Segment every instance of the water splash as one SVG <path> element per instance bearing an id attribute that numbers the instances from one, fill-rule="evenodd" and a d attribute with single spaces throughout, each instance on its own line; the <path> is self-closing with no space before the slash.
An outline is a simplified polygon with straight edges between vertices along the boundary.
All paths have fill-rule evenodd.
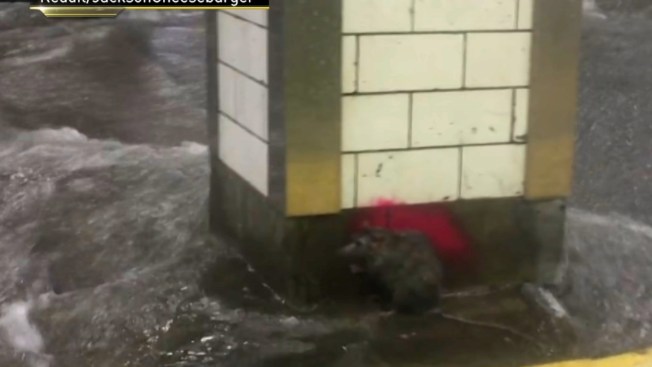
<path id="1" fill-rule="evenodd" d="M 336 320 L 319 321 L 306 316 L 289 319 L 287 303 L 251 271 L 246 269 L 230 273 L 232 269 L 218 268 L 214 274 L 209 270 L 219 258 L 226 259 L 224 243 L 216 241 L 207 244 L 205 233 L 210 169 L 207 146 L 189 142 L 172 147 L 127 144 L 87 138 L 73 129 L 44 129 L 0 137 L 0 180 L 0 303 L 26 299 L 24 295 L 54 292 L 46 308 L 37 303 L 16 303 L 7 315 L 11 325 L 7 330 L 17 348 L 28 349 L 32 360 L 42 364 L 35 353 L 43 348 L 55 357 L 57 366 L 117 365 L 132 366 L 180 366 L 186 363 L 205 363 L 212 366 L 217 360 L 224 366 L 243 366 L 244 360 L 295 354 L 314 347 L 313 343 L 294 340 L 302 336 L 318 337 L 341 327 Z M 7 342 L 8 350 L 0 350 L 0 366 L 20 366 L 12 355 L 14 347 Z M 218 293 L 208 300 L 202 280 L 208 272 L 209 284 L 225 283 Z M 240 298 L 259 306 L 245 309 L 239 303 Z"/>
<path id="2" fill-rule="evenodd" d="M 583 11 L 584 15 L 590 19 L 607 19 L 607 17 L 601 10 L 597 4 L 595 0 L 583 0 Z"/>
<path id="3" fill-rule="evenodd" d="M 578 325 L 582 325 L 580 332 L 585 350 L 615 353 L 652 344 L 652 288 L 647 280 L 652 279 L 652 226 L 617 213 L 597 214 L 578 209 L 569 209 L 566 238 L 569 263 L 567 269 L 566 280 L 567 290 L 562 299 L 570 314 L 579 321 Z"/>
<path id="4" fill-rule="evenodd" d="M 2 331 L 3 341 L 9 345 L 15 352 L 22 355 L 22 359 L 26 360 L 31 367 L 48 367 L 51 361 L 51 357 L 43 354 L 44 344 L 43 338 L 37 327 L 29 320 L 29 314 L 34 305 L 32 301 L 17 301 L 4 306 L 1 313 L 0 320 L 0 330 Z"/>

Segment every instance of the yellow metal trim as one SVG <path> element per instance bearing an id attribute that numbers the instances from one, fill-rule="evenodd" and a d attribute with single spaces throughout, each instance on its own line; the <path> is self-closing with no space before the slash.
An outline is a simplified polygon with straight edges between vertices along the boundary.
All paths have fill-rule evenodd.
<path id="1" fill-rule="evenodd" d="M 283 33 L 283 99 L 285 104 L 284 117 L 286 137 L 286 189 L 285 207 L 287 216 L 332 214 L 340 212 L 341 196 L 341 82 L 341 0 L 297 0 L 284 8 Z"/>
<path id="2" fill-rule="evenodd" d="M 571 193 L 575 138 L 575 124 L 577 117 L 578 72 L 581 30 L 581 18 L 582 0 L 535 0 L 532 42 L 529 121 L 527 141 L 525 195 L 529 199 L 543 199 L 565 197 Z"/>
<path id="3" fill-rule="evenodd" d="M 628 353 L 609 357 L 600 359 L 588 359 L 568 361 L 535 366 L 530 367 L 652 367 L 652 349 L 648 349 L 640 352 Z"/>
<path id="4" fill-rule="evenodd" d="M 31 6 L 30 10 L 40 11 L 43 15 L 50 18 L 55 17 L 92 17 L 96 18 L 105 17 L 115 17 L 121 13 L 124 8 L 108 7 L 57 7 L 35 6 Z"/>

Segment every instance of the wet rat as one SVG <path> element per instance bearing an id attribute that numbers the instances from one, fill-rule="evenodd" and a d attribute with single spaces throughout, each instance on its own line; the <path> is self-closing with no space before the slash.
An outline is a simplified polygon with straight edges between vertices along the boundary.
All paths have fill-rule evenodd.
<path id="1" fill-rule="evenodd" d="M 491 328 L 511 333 L 538 344 L 535 340 L 526 335 L 506 326 L 467 319 L 442 312 L 440 306 L 444 268 L 437 252 L 431 242 L 423 233 L 416 231 L 398 231 L 379 228 L 366 227 L 354 236 L 353 241 L 338 250 L 338 254 L 346 258 L 352 272 L 360 277 L 366 287 L 377 296 L 379 302 L 388 315 L 395 313 L 418 315 L 433 314 L 446 319 L 470 325 Z"/>
<path id="2" fill-rule="evenodd" d="M 360 277 L 363 281 L 378 298 L 381 304 L 385 309 L 389 308 L 400 313 L 421 314 L 438 307 L 440 299 L 443 268 L 438 256 L 426 237 L 422 233 L 414 231 L 393 231 L 377 228 L 365 228 L 361 233 L 357 234 L 352 242 L 339 250 L 339 254 L 345 257 L 349 262 L 351 271 Z"/>

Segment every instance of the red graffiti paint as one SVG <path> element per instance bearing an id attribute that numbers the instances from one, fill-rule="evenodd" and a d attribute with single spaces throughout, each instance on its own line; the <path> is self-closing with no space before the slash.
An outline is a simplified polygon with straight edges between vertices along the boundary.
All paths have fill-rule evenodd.
<path id="1" fill-rule="evenodd" d="M 352 221 L 351 232 L 359 231 L 365 225 L 386 228 L 394 230 L 415 230 L 420 231 L 426 235 L 435 247 L 445 265 L 452 270 L 468 272 L 474 268 L 475 258 L 470 239 L 460 226 L 452 212 L 446 206 L 439 204 L 415 205 L 407 205 L 395 200 L 384 198 L 378 198 L 370 208 L 365 209 Z"/>

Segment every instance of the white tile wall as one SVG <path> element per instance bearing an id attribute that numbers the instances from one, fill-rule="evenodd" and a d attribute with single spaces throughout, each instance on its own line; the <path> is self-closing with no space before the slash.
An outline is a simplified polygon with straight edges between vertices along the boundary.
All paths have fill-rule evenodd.
<path id="1" fill-rule="evenodd" d="M 533 18 L 533 0 L 343 0 L 342 92 L 343 96 L 342 142 L 343 208 L 369 206 L 379 198 L 391 198 L 410 203 L 422 203 L 466 199 L 520 196 L 523 191 L 525 152 L 528 116 L 531 33 Z"/>
<path id="2" fill-rule="evenodd" d="M 241 8 L 237 10 L 224 10 L 225 13 L 231 14 L 262 26 L 267 28 L 268 22 L 268 15 L 269 11 L 265 10 L 248 9 L 244 8 Z"/>
<path id="3" fill-rule="evenodd" d="M 244 10 L 240 11 L 218 11 L 218 52 L 219 60 L 216 66 L 218 70 L 219 124 L 219 158 L 243 179 L 264 195 L 268 195 L 268 147 L 265 142 L 268 138 L 268 89 L 266 85 L 268 78 L 268 69 L 267 18 L 268 12 L 263 10 Z"/>
<path id="4" fill-rule="evenodd" d="M 412 0 L 342 0 L 343 12 L 343 32 L 348 33 L 389 32 L 410 31 L 412 26 L 411 12 Z"/>
<path id="5" fill-rule="evenodd" d="M 219 116 L 219 157 L 223 162 L 264 195 L 268 195 L 268 147 L 265 143 L 222 115 Z"/>
<path id="6" fill-rule="evenodd" d="M 446 31 L 495 30 L 514 29 L 516 22 L 517 0 L 415 0 L 415 31 Z"/>
<path id="7" fill-rule="evenodd" d="M 404 148 L 408 148 L 409 108 L 409 94 L 390 94 L 388 95 L 373 95 L 344 97 L 342 101 L 342 147 L 344 151 L 357 151 Z"/>
<path id="8" fill-rule="evenodd" d="M 357 44 L 357 36 L 344 36 L 342 40 L 342 93 L 352 93 L 356 91 L 357 68 L 356 64 Z"/>
<path id="9" fill-rule="evenodd" d="M 238 72 L 227 66 L 219 64 L 219 105 L 222 112 L 226 114 L 251 131 L 266 142 L 268 138 L 268 91 L 266 87 L 250 79 Z"/>
<path id="10" fill-rule="evenodd" d="M 509 142 L 512 122 L 512 90 L 466 91 L 423 93 L 416 93 L 413 97 L 413 114 L 411 142 L 413 147 L 442 146 L 488 143 Z"/>
<path id="11" fill-rule="evenodd" d="M 355 187 L 356 179 L 356 155 L 352 154 L 343 154 L 341 164 L 341 174 L 342 196 L 342 208 L 347 209 L 355 207 L 355 193 L 356 185 Z"/>
<path id="12" fill-rule="evenodd" d="M 518 32 L 514 33 L 477 33 L 467 35 L 466 87 L 491 87 L 524 86 L 529 83 L 529 67 L 531 34 L 527 32 Z"/>
<path id="13" fill-rule="evenodd" d="M 370 206 L 377 198 L 393 198 L 409 204 L 457 200 L 459 193 L 459 148 L 443 149 L 413 150 L 384 153 L 363 153 L 358 156 L 358 171 L 357 206 Z"/>
<path id="14" fill-rule="evenodd" d="M 268 78 L 267 47 L 267 31 L 263 28 L 237 18 L 220 10 L 218 13 L 218 20 L 219 56 L 221 60 L 251 76 L 255 79 L 267 83 Z"/>
<path id="15" fill-rule="evenodd" d="M 462 173 L 461 196 L 464 199 L 491 198 L 519 196 L 523 194 L 525 159 L 525 145 L 506 144 L 491 146 L 471 146 L 462 148 Z"/>
<path id="16" fill-rule="evenodd" d="M 366 92 L 408 90 L 424 90 L 438 88 L 457 88 L 462 86 L 463 54 L 463 35 L 423 34 L 405 35 L 361 36 L 360 41 L 359 80 L 359 92 Z"/>
<path id="17" fill-rule="evenodd" d="M 531 29 L 533 21 L 533 13 L 534 7 L 533 0 L 519 0 L 518 28 L 521 29 Z"/>
<path id="18" fill-rule="evenodd" d="M 515 92 L 515 106 L 514 121 L 513 140 L 519 142 L 524 142 L 526 137 L 528 128 L 529 108 L 529 91 L 526 89 L 517 89 Z"/>

